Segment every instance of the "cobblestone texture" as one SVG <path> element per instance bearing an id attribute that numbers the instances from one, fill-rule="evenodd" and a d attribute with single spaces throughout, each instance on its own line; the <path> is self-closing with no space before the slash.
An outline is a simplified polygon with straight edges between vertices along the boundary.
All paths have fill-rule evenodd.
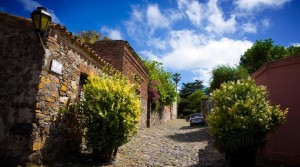
<path id="1" fill-rule="evenodd" d="M 209 156 L 205 156 L 201 154 L 207 146 L 211 146 L 209 139 L 208 141 L 207 127 L 202 126 L 196 126 L 190 127 L 188 123 L 184 120 L 174 120 L 167 123 L 163 125 L 149 129 L 141 130 L 137 136 L 128 143 L 121 148 L 118 155 L 117 159 L 113 164 L 116 166 L 185 166 L 199 166 L 199 158 L 205 159 L 204 165 L 213 163 L 208 161 L 217 161 L 222 160 L 223 157 L 217 152 L 213 151 L 212 153 L 215 154 L 214 159 L 209 158 Z"/>
<path id="2" fill-rule="evenodd" d="M 169 167 L 173 166 L 196 167 L 230 167 L 229 163 L 224 161 L 224 155 L 220 153 L 212 147 L 213 139 L 208 134 L 208 127 L 204 126 L 196 126 L 190 127 L 188 122 L 183 119 L 176 119 L 178 120 L 173 120 L 161 125 L 147 129 L 140 130 L 136 136 L 128 143 L 124 145 L 119 149 L 118 154 L 115 160 L 109 164 L 96 164 L 89 158 L 83 161 L 76 159 L 69 160 L 67 163 L 56 163 L 48 166 L 56 166 L 63 167 L 67 166 L 78 167 L 86 166 L 93 167 L 97 166 L 114 167 L 124 167 L 122 166 L 131 167 Z M 279 163 L 271 162 L 266 159 L 262 155 L 258 155 L 257 158 L 256 167 L 292 167 Z"/>

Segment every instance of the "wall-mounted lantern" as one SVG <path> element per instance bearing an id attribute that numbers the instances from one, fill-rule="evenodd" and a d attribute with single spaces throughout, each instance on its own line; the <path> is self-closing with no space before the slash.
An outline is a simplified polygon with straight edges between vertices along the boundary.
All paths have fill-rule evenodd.
<path id="1" fill-rule="evenodd" d="M 39 7 L 31 13 L 31 16 L 35 32 L 38 33 L 39 36 L 44 36 L 44 35 L 47 30 L 47 28 L 49 24 L 50 23 L 52 18 L 50 14 L 48 13 L 46 8 L 42 7 Z"/>

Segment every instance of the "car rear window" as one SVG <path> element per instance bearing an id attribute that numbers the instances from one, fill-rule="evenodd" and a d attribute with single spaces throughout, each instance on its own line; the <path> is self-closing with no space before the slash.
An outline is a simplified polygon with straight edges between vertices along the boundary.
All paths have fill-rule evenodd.
<path id="1" fill-rule="evenodd" d="M 191 118 L 199 117 L 201 117 L 203 116 L 199 113 L 197 114 L 193 114 L 192 113 Z"/>

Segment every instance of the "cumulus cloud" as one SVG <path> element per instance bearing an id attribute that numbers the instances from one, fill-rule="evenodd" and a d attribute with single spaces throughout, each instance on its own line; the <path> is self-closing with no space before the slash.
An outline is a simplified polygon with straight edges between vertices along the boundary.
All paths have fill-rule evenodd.
<path id="1" fill-rule="evenodd" d="M 182 30 L 180 31 L 172 31 L 170 34 L 168 39 L 166 40 L 171 48 L 169 52 L 165 52 L 164 54 L 160 55 L 156 55 L 153 53 L 145 51 L 141 53 L 145 55 L 150 59 L 162 62 L 165 67 L 170 69 L 177 70 L 191 71 L 194 75 L 198 75 L 197 78 L 201 78 L 207 84 L 210 76 L 209 72 L 216 66 L 222 64 L 232 65 L 233 66 L 239 64 L 239 58 L 248 48 L 252 46 L 252 42 L 245 40 L 235 40 L 227 38 L 221 38 L 220 40 L 216 40 L 210 39 L 201 34 L 197 34 L 196 32 L 188 30 Z"/>
<path id="2" fill-rule="evenodd" d="M 270 24 L 270 20 L 268 19 L 263 19 L 261 22 L 263 27 L 265 28 L 269 28 Z"/>
<path id="3" fill-rule="evenodd" d="M 247 23 L 242 26 L 242 27 L 245 32 L 250 33 L 256 33 L 257 32 L 256 25 L 252 23 Z"/>
<path id="4" fill-rule="evenodd" d="M 22 3 L 25 10 L 28 11 L 32 11 L 36 9 L 38 7 L 42 6 L 42 5 L 35 1 L 31 0 L 20 0 L 18 1 Z"/>
<path id="5" fill-rule="evenodd" d="M 210 0 L 208 3 L 207 11 L 208 13 L 208 20 L 209 24 L 207 25 L 206 30 L 209 32 L 214 32 L 218 34 L 216 35 L 221 35 L 225 33 L 234 33 L 236 30 L 236 24 L 235 15 L 231 15 L 229 19 L 224 19 L 222 10 L 219 8 L 217 4 L 218 0 Z"/>
<path id="6" fill-rule="evenodd" d="M 211 75 L 211 70 L 210 70 L 203 68 L 198 68 L 200 69 L 196 69 L 192 71 L 191 72 L 197 77 L 193 77 L 193 80 L 201 80 L 203 81 L 203 85 L 207 86 L 208 88 L 209 84 L 209 83 Z"/>
<path id="7" fill-rule="evenodd" d="M 203 16 L 200 14 L 205 12 L 202 10 L 202 6 L 198 1 L 190 0 L 178 0 L 178 6 L 182 11 L 183 9 L 188 17 L 188 18 L 191 22 L 193 24 L 197 26 L 201 25 L 201 21 Z"/>
<path id="8" fill-rule="evenodd" d="M 107 34 L 108 37 L 114 40 L 119 40 L 124 38 L 122 36 L 120 30 L 116 29 L 111 29 L 105 26 L 101 28 L 101 32 Z"/>
<path id="9" fill-rule="evenodd" d="M 300 43 L 292 43 L 291 45 L 293 46 L 300 47 Z"/>
<path id="10" fill-rule="evenodd" d="M 143 56 L 151 60 L 155 60 L 163 63 L 164 67 L 173 71 L 183 71 L 188 72 L 192 75 L 194 79 L 204 80 L 204 82 L 207 86 L 211 74 L 209 73 L 216 65 L 224 64 L 234 66 L 238 64 L 240 56 L 249 48 L 254 44 L 245 38 L 246 34 L 253 33 L 258 33 L 270 27 L 271 23 L 270 18 L 265 18 L 258 20 L 255 13 L 250 10 L 263 9 L 267 7 L 280 7 L 290 0 L 238 0 L 232 3 L 233 10 L 224 10 L 221 5 L 224 1 L 216 0 L 199 1 L 197 0 L 177 0 L 177 6 L 166 9 L 156 4 L 147 4 L 144 6 L 132 6 L 132 11 L 130 17 L 125 23 L 125 27 L 129 36 L 134 39 L 141 48 L 138 52 Z M 261 29 L 258 29 L 257 25 L 261 26 Z"/>
<path id="11" fill-rule="evenodd" d="M 18 0 L 21 4 L 22 2 L 22 4 L 24 8 L 24 10 L 31 12 L 37 8 L 37 7 L 44 6 L 39 3 L 33 0 Z M 48 8 L 48 12 L 51 14 L 52 18 L 52 22 L 58 23 L 61 24 L 61 21 L 60 20 L 54 12 L 53 10 L 49 9 Z"/>
<path id="12" fill-rule="evenodd" d="M 236 0 L 235 3 L 237 6 L 239 8 L 243 10 L 251 11 L 251 10 L 264 8 L 267 7 L 281 7 L 286 3 L 292 0 Z"/>
<path id="13" fill-rule="evenodd" d="M 178 70 L 192 70 L 200 68 L 205 68 L 211 70 L 215 66 L 219 64 L 224 64 L 235 65 L 239 63 L 239 58 L 245 51 L 247 49 L 252 46 L 252 42 L 245 40 L 235 40 L 227 38 L 223 38 L 219 40 L 210 40 L 206 43 L 202 45 L 200 40 L 195 40 L 195 38 L 199 38 L 199 35 L 193 33 L 187 32 L 188 33 L 183 33 L 178 37 L 179 41 L 175 38 L 170 39 L 170 44 L 171 42 L 172 47 L 171 51 L 164 54 L 159 60 L 163 63 L 165 67 Z"/>
<path id="14" fill-rule="evenodd" d="M 155 5 L 149 5 L 147 9 L 147 22 L 152 29 L 152 31 L 155 31 L 155 29 L 160 28 L 168 28 L 169 26 L 169 22 L 167 18 L 161 13 L 160 9 L 159 9 L 157 4 L 153 4 Z"/>
<path id="15" fill-rule="evenodd" d="M 146 9 L 141 8 L 138 6 L 132 6 L 132 11 L 130 15 L 130 18 L 126 21 L 125 22 L 125 27 L 128 35 L 137 42 L 141 44 L 145 44 L 148 39 L 150 29 L 149 24 L 145 21 L 146 19 L 145 11 Z"/>

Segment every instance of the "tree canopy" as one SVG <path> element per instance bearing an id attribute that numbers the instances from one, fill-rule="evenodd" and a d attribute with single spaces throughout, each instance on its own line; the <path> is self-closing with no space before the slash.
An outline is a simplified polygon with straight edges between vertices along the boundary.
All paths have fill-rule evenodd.
<path id="1" fill-rule="evenodd" d="M 194 80 L 196 81 L 192 82 L 183 83 L 179 94 L 181 99 L 179 103 L 179 107 L 178 112 L 179 114 L 186 115 L 196 112 L 201 112 L 201 101 L 203 96 L 204 98 L 204 94 L 202 90 L 204 86 L 203 87 L 203 82 L 199 80 Z"/>
<path id="2" fill-rule="evenodd" d="M 246 69 L 242 67 L 233 67 L 226 65 L 219 65 L 212 70 L 212 75 L 210 85 L 210 91 L 212 91 L 216 89 L 219 89 L 221 84 L 225 82 L 232 81 L 236 81 L 240 79 L 246 79 L 249 75 Z"/>
<path id="3" fill-rule="evenodd" d="M 195 82 L 191 82 L 183 83 L 182 85 L 182 89 L 181 87 L 180 94 L 181 98 L 186 98 L 191 94 L 198 90 L 202 90 L 204 88 L 203 85 L 203 81 L 197 80 L 193 81 Z"/>
<path id="4" fill-rule="evenodd" d="M 174 81 L 176 85 L 176 87 L 181 78 L 180 73 L 174 73 L 173 76 L 173 81 Z"/>
<path id="5" fill-rule="evenodd" d="M 187 97 L 188 101 L 188 107 L 192 113 L 197 113 L 195 112 L 199 113 L 201 112 L 202 98 L 205 96 L 203 92 L 201 91 L 203 90 L 198 90 L 194 92 Z"/>
<path id="6" fill-rule="evenodd" d="M 278 45 L 274 45 L 274 41 L 270 38 L 269 39 L 261 40 L 257 40 L 251 48 L 250 48 L 241 56 L 239 65 L 247 69 L 249 73 L 250 74 L 251 74 L 260 68 L 264 63 L 291 56 L 299 55 L 300 53 L 300 46 L 291 46 L 287 48 L 283 46 Z"/>

